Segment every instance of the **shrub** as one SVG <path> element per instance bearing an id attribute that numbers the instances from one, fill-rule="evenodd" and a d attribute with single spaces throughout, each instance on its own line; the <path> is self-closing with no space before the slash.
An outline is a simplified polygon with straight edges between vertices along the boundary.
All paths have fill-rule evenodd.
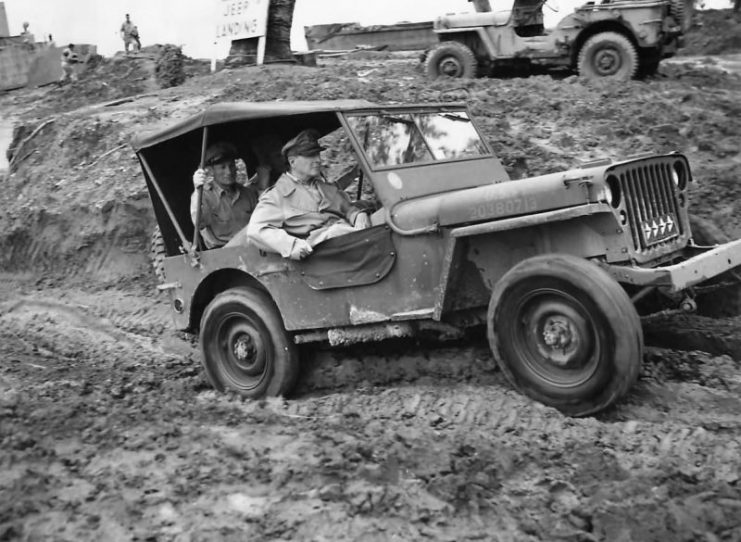
<path id="1" fill-rule="evenodd" d="M 186 76 L 184 69 L 184 58 L 181 48 L 173 45 L 167 44 L 162 47 L 159 52 L 155 61 L 155 79 L 161 88 L 167 88 L 177 86 L 185 82 Z"/>

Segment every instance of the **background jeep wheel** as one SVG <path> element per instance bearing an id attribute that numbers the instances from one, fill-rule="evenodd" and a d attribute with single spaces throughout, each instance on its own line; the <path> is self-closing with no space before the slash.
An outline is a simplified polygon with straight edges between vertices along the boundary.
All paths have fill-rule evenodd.
<path id="1" fill-rule="evenodd" d="M 166 252 L 163 238 L 159 227 L 156 225 L 152 234 L 150 244 L 150 262 L 154 272 L 159 282 L 163 284 L 166 280 L 164 268 L 164 261 L 166 256 Z"/>
<path id="2" fill-rule="evenodd" d="M 570 255 L 552 254 L 530 258 L 516 265 L 495 286 L 488 309 L 487 334 L 495 359 L 513 386 L 525 394 L 568 415 L 581 416 L 595 413 L 609 406 L 626 393 L 637 379 L 642 361 L 643 336 L 639 317 L 627 294 L 605 271 L 590 262 Z"/>
<path id="3" fill-rule="evenodd" d="M 741 284 L 737 281 L 735 276 L 729 273 L 725 273 L 700 286 L 708 286 L 722 282 L 730 282 L 728 286 L 697 295 L 696 299 L 697 305 L 697 313 L 703 316 L 716 317 L 725 317 L 741 315 Z M 731 239 L 718 228 L 715 224 L 708 220 L 697 216 L 690 215 L 690 227 L 695 244 L 704 246 L 728 243 Z"/>
<path id="4" fill-rule="evenodd" d="M 631 79 L 636 75 L 639 63 L 636 49 L 627 37 L 614 32 L 602 32 L 591 37 L 586 41 L 579 52 L 578 63 L 578 71 L 581 76 L 588 78 L 595 78 L 608 77 L 623 80 Z"/>
<path id="5" fill-rule="evenodd" d="M 285 329 L 277 308 L 267 294 L 251 288 L 234 288 L 217 295 L 205 310 L 201 320 L 200 341 L 203 357 L 203 364 L 208 380 L 214 388 L 221 391 L 228 389 L 250 398 L 283 395 L 289 392 L 295 383 L 299 369 L 297 349 Z"/>
<path id="6" fill-rule="evenodd" d="M 426 62 L 426 71 L 428 76 L 433 79 L 442 76 L 446 76 L 458 78 L 472 78 L 476 76 L 477 61 L 472 51 L 465 45 L 461 43 L 453 41 L 449 41 L 440 43 L 427 53 Z"/>

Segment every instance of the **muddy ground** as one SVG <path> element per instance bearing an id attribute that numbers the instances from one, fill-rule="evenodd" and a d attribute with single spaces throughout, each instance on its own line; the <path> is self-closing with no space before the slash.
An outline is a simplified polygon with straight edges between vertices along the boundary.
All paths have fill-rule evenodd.
<path id="1" fill-rule="evenodd" d="M 161 127 L 215 102 L 227 100 L 362 98 L 380 102 L 467 101 L 513 179 L 575 166 L 580 160 L 676 150 L 688 154 L 697 182 L 692 201 L 696 213 L 714 221 L 731 237 L 741 237 L 741 78 L 712 62 L 662 64 L 658 77 L 618 85 L 548 77 L 426 82 L 412 58 L 381 53 L 321 61 L 319 67 L 264 66 L 193 76 L 180 87 L 159 91 L 152 82 L 150 58 L 106 59 L 74 86 L 0 94 L 2 113 L 18 126 L 10 171 L 0 190 L 0 499 L 0 540 L 129 541 L 292 540 L 741 541 L 741 332 L 737 319 L 678 318 L 646 324 L 650 340 L 638 386 L 615 408 L 596 417 L 572 419 L 515 393 L 494 365 L 484 339 L 476 333 L 457 343 L 397 342 L 338 350 L 306 349 L 300 387 L 291 398 L 252 402 L 211 391 L 202 376 L 197 348 L 191 337 L 172 330 L 166 301 L 157 295 L 146 255 L 153 219 L 143 179 L 127 141 L 137 132 Z"/>

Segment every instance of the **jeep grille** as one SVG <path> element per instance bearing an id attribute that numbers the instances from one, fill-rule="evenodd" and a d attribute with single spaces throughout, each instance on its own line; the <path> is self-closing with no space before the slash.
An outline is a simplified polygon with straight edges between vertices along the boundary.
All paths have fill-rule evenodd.
<path id="1" fill-rule="evenodd" d="M 638 253 L 648 251 L 654 252 L 674 242 L 683 232 L 677 189 L 672 178 L 672 162 L 668 160 L 634 163 L 617 168 L 613 173 L 619 180 L 619 184 L 624 200 L 628 223 L 635 249 Z"/>

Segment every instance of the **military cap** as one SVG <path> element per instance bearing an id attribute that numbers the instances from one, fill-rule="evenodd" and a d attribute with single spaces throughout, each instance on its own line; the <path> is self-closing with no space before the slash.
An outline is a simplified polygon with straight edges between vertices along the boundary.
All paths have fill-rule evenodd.
<path id="1" fill-rule="evenodd" d="M 313 129 L 308 129 L 302 131 L 283 146 L 281 152 L 286 160 L 291 156 L 313 156 L 326 149 L 317 142 L 320 135 L 318 131 Z"/>
<path id="2" fill-rule="evenodd" d="M 222 162 L 238 158 L 236 147 L 230 143 L 226 142 L 218 142 L 213 144 L 212 144 L 207 148 L 204 159 L 204 165 L 209 166 Z"/>

